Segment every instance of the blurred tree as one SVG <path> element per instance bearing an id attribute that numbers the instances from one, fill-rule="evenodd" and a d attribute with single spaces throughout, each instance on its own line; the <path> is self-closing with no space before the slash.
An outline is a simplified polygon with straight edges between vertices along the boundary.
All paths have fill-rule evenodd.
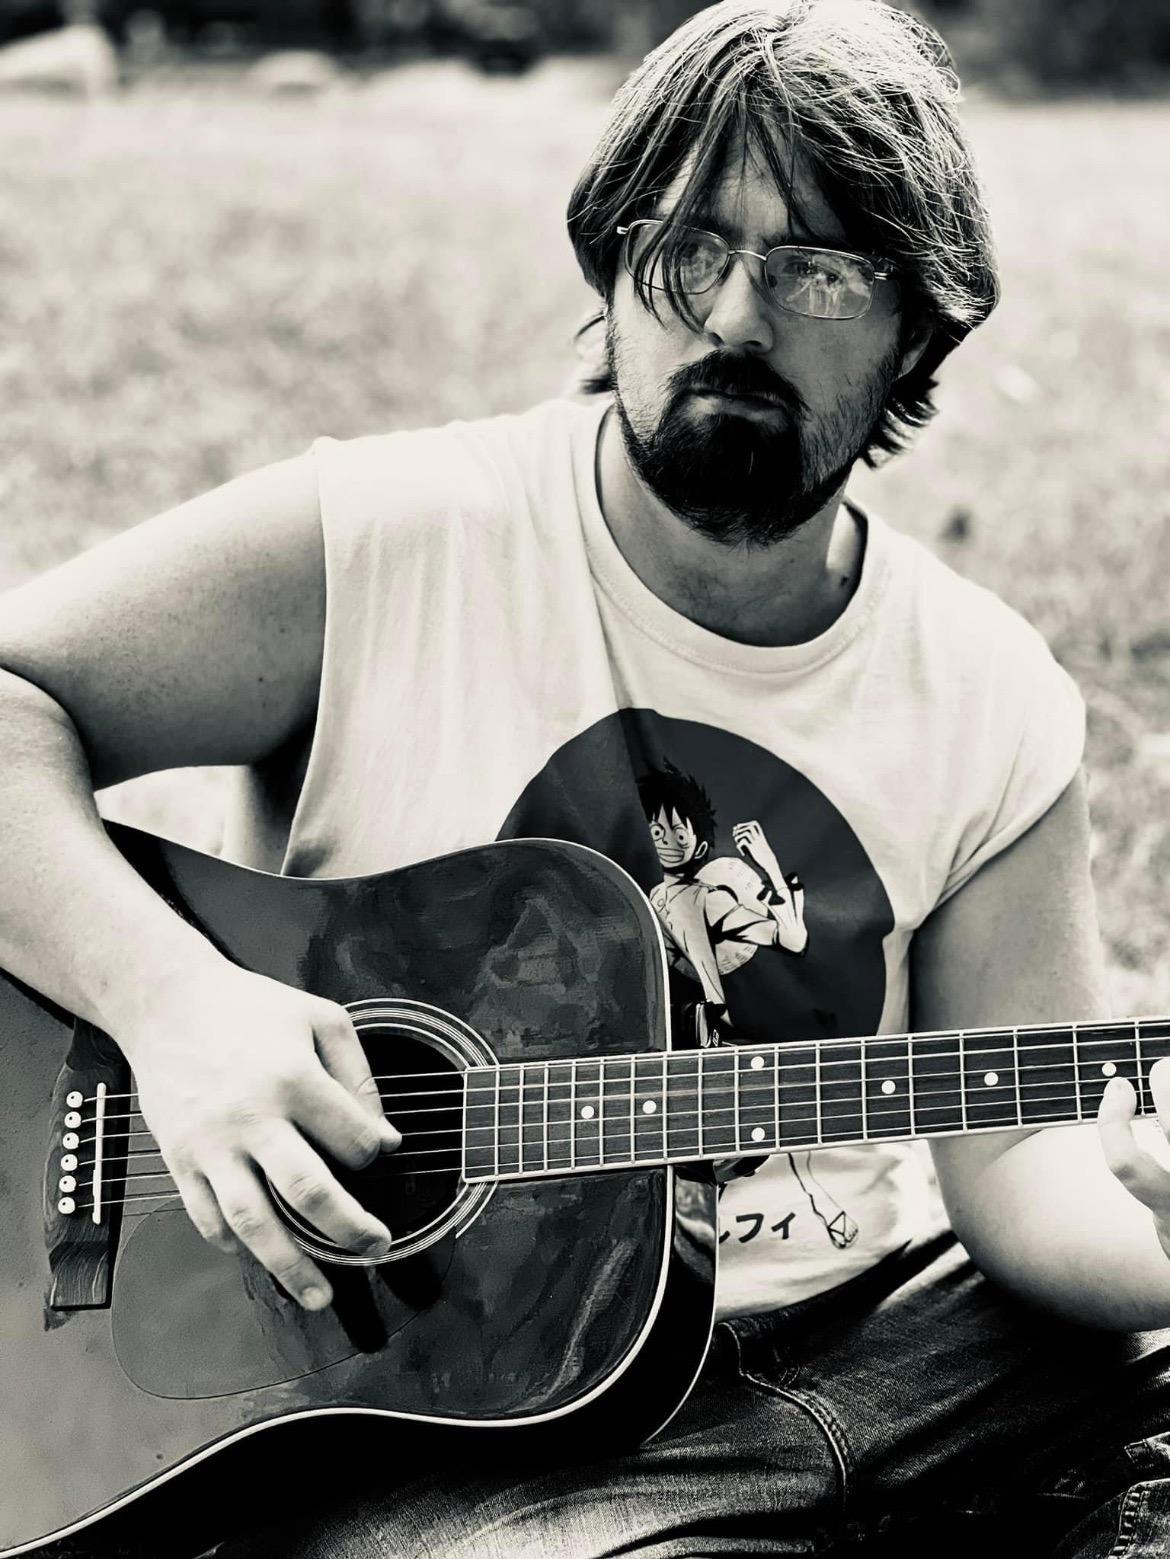
<path id="1" fill-rule="evenodd" d="M 612 10 L 612 33 L 614 44 L 619 53 L 630 59 L 640 59 L 664 39 L 687 18 L 703 7 L 694 0 L 629 0 L 624 4 L 616 0 Z"/>
<path id="2" fill-rule="evenodd" d="M 1170 66 L 1170 7 L 1163 0 L 1012 0 L 974 0 L 971 9 L 990 29 L 1004 63 L 1017 63 L 1039 81 L 1052 83 L 1097 81 L 1124 84 Z"/>

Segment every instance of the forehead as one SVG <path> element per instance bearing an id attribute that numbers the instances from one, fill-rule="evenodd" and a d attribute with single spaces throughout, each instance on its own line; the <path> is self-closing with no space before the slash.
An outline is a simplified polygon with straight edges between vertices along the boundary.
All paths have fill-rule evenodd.
<path id="1" fill-rule="evenodd" d="M 653 821 L 662 823 L 667 826 L 690 828 L 690 822 L 672 807 L 668 812 L 667 806 L 663 805 L 653 819 Z"/>
<path id="2" fill-rule="evenodd" d="M 842 241 L 846 236 L 844 227 L 800 157 L 793 159 L 783 142 L 777 137 L 776 148 L 781 165 L 790 168 L 790 193 L 783 191 L 761 150 L 751 145 L 734 147 L 718 172 L 699 193 L 689 220 L 715 228 L 726 236 L 742 242 L 780 243 L 792 238 Z M 657 202 L 657 214 L 668 215 L 682 198 L 693 170 L 694 156 L 688 156 Z"/>

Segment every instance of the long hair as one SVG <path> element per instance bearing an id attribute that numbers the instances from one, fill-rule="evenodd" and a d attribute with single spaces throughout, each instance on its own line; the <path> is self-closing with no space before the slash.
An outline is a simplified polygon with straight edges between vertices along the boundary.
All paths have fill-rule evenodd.
<path id="1" fill-rule="evenodd" d="M 790 210 L 798 214 L 797 176 L 809 177 L 844 225 L 851 247 L 893 262 L 900 288 L 903 344 L 924 324 L 932 335 L 917 365 L 893 385 L 864 459 L 872 466 L 880 453 L 893 454 L 934 415 L 935 375 L 944 358 L 994 309 L 1000 290 L 990 225 L 970 149 L 957 119 L 958 80 L 945 44 L 928 25 L 880 0 L 721 0 L 688 20 L 642 63 L 618 91 L 607 127 L 573 189 L 567 213 L 569 234 L 585 279 L 607 302 L 612 296 L 621 242 L 615 227 L 648 213 L 686 164 L 687 178 L 655 243 L 641 254 L 635 285 L 642 303 L 657 314 L 663 303 L 694 328 L 699 327 L 689 299 L 670 287 L 652 294 L 646 283 L 647 269 L 672 232 L 703 207 L 733 158 L 753 153 L 763 159 Z M 580 388 L 612 389 L 607 369 L 598 360 Z M 577 334 L 585 342 L 602 320 L 598 313 Z"/>

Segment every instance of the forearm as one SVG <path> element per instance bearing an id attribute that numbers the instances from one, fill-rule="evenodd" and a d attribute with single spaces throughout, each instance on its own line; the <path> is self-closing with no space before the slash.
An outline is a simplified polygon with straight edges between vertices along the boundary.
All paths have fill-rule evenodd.
<path id="1" fill-rule="evenodd" d="M 1109 1329 L 1138 1330 L 1170 1327 L 1170 1261 L 1160 1245 L 1150 1213 L 1126 1191 L 1108 1169 L 1094 1126 L 1083 1125 L 1036 1132 L 985 1164 L 972 1184 L 946 1198 L 953 1225 L 978 1266 L 991 1278 L 1022 1297 L 1069 1320 Z"/>
<path id="2" fill-rule="evenodd" d="M 22 679 L 0 670 L 0 840 L 0 966 L 65 1007 L 114 1033 L 140 1014 L 150 992 L 179 979 L 197 979 L 200 968 L 223 961 L 208 942 L 169 908 L 123 859 L 106 835 L 97 812 L 85 752 L 70 718 L 50 697 Z"/>

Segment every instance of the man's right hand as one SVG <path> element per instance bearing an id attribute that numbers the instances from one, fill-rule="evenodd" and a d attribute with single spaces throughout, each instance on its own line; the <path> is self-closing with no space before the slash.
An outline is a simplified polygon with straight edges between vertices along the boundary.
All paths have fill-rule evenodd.
<path id="1" fill-rule="evenodd" d="M 275 1208 L 264 1178 L 323 1235 L 355 1252 L 372 1256 L 388 1249 L 391 1233 L 339 1184 L 319 1150 L 351 1168 L 361 1168 L 402 1140 L 383 1114 L 379 1094 L 349 1016 L 342 1006 L 225 963 L 213 976 L 156 990 L 144 1007 L 114 1035 L 133 1066 L 142 1111 L 195 1226 L 206 1240 L 225 1252 L 246 1247 L 298 1303 L 311 1310 L 328 1305 L 332 1290 L 319 1268 L 296 1243 Z"/>

